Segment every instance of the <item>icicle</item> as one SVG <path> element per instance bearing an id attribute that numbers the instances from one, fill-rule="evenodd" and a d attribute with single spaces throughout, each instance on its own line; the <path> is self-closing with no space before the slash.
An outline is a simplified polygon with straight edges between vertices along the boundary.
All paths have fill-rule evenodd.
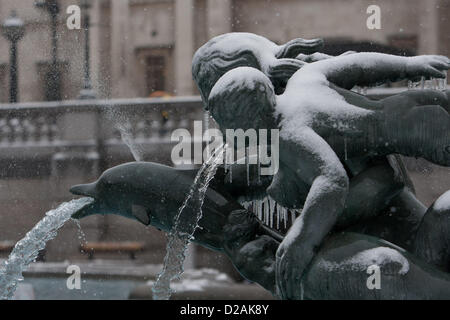
<path id="1" fill-rule="evenodd" d="M 447 87 L 447 73 L 445 70 L 445 77 L 443 79 L 439 79 L 438 84 L 438 90 L 442 91 L 446 91 Z"/>
<path id="2" fill-rule="evenodd" d="M 274 214 L 276 214 L 277 225 L 277 229 L 279 230 L 280 222 L 280 217 L 277 204 L 274 200 L 273 202 L 273 206 Z"/>
<path id="3" fill-rule="evenodd" d="M 273 222 L 275 219 L 274 214 L 275 216 L 275 201 L 271 198 L 269 196 L 269 211 L 272 218 L 272 223 L 271 227 L 273 227 Z M 279 224 L 278 215 L 277 216 L 277 229 L 279 228 Z"/>
<path id="4" fill-rule="evenodd" d="M 264 201 L 265 203 L 265 199 L 262 199 L 261 202 L 261 214 L 262 218 L 261 219 L 265 225 L 267 225 L 266 220 L 266 215 Z"/>
<path id="5" fill-rule="evenodd" d="M 422 90 L 426 89 L 425 88 L 425 77 L 421 77 L 420 84 L 421 91 Z"/>
<path id="6" fill-rule="evenodd" d="M 261 182 L 260 176 L 261 174 L 261 168 L 259 152 L 259 145 L 257 148 L 257 181 L 259 185 Z"/>
<path id="7" fill-rule="evenodd" d="M 435 78 L 431 78 L 430 81 L 430 86 L 432 90 L 437 90 L 437 79 Z"/>
<path id="8" fill-rule="evenodd" d="M 204 131 L 210 130 L 209 129 L 209 123 L 210 115 L 209 111 L 205 110 L 204 114 L 203 123 L 203 127 Z"/>
<path id="9" fill-rule="evenodd" d="M 246 170 L 247 186 L 250 186 L 250 167 L 249 154 L 249 150 L 247 146 L 245 149 L 245 156 L 246 166 Z"/>
<path id="10" fill-rule="evenodd" d="M 361 91 L 362 95 L 367 95 L 367 93 L 368 87 L 362 87 Z"/>
<path id="11" fill-rule="evenodd" d="M 264 224 L 269 225 L 269 207 L 267 202 L 267 198 L 264 198 L 263 201 L 263 206 L 264 220 Z"/>
<path id="12" fill-rule="evenodd" d="M 232 181 L 232 164 L 230 164 L 229 169 L 229 182 L 231 185 Z"/>
<path id="13" fill-rule="evenodd" d="M 348 138 L 344 137 L 344 146 L 345 160 L 348 160 L 347 145 L 347 139 Z"/>
<path id="14" fill-rule="evenodd" d="M 269 214 L 270 224 L 270 228 L 273 228 L 274 222 L 274 216 L 270 211 L 270 206 L 269 208 Z M 268 203 L 269 207 L 270 205 L 270 203 Z"/>
<path id="15" fill-rule="evenodd" d="M 262 210 L 262 200 L 257 200 L 256 203 L 257 211 L 257 215 L 259 220 L 263 221 Z"/>
<path id="16" fill-rule="evenodd" d="M 293 223 L 296 219 L 296 214 L 295 210 L 291 210 L 291 215 L 292 221 Z"/>
<path id="17" fill-rule="evenodd" d="M 282 219 L 281 211 L 281 207 L 277 202 L 276 205 L 276 209 L 278 218 L 280 222 L 284 219 Z"/>
<path id="18" fill-rule="evenodd" d="M 276 226 L 277 230 L 279 230 L 280 222 L 280 217 L 278 212 L 276 212 Z"/>

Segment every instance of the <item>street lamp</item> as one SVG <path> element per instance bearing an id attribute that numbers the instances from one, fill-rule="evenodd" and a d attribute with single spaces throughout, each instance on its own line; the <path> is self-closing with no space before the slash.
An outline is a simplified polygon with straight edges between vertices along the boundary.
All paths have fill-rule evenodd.
<path id="1" fill-rule="evenodd" d="M 84 37 L 85 41 L 84 60 L 84 81 L 83 88 L 80 92 L 79 99 L 96 99 L 97 97 L 95 92 L 92 87 L 90 72 L 90 45 L 89 36 L 90 22 L 89 9 L 91 5 L 89 0 L 80 0 L 80 8 L 82 9 L 83 13 L 82 19 L 83 23 Z"/>
<path id="2" fill-rule="evenodd" d="M 60 83 L 61 76 L 58 64 L 58 40 L 57 33 L 58 15 L 60 11 L 58 0 L 43 0 L 35 2 L 35 7 L 46 10 L 49 14 L 51 19 L 52 45 L 52 55 L 50 67 L 46 75 L 46 100 L 49 101 L 61 100 L 61 81 Z"/>
<path id="3" fill-rule="evenodd" d="M 13 10 L 10 15 L 1 26 L 2 33 L 7 40 L 11 42 L 10 51 L 10 103 L 16 103 L 18 100 L 18 79 L 17 56 L 17 44 L 20 39 L 24 36 L 25 31 L 25 27 L 24 23 L 17 15 L 16 11 Z"/>

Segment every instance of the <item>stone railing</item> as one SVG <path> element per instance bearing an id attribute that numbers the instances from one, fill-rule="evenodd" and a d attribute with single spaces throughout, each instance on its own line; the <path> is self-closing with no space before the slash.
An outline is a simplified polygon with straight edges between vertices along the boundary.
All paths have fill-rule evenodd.
<path id="1" fill-rule="evenodd" d="M 203 112 L 200 97 L 175 97 L 173 98 L 104 100 L 86 100 L 14 104 L 0 105 L 0 161 L 19 162 L 34 159 L 36 163 L 47 162 L 51 166 L 51 162 L 77 158 L 90 160 L 101 159 L 113 159 L 114 163 L 131 156 L 130 150 L 126 147 L 123 141 L 142 152 L 145 159 L 159 160 L 165 163 L 170 157 L 171 135 L 174 130 L 184 128 L 193 133 L 194 120 L 203 120 Z M 10 176 L 12 172 L 8 174 L 4 172 L 1 174 Z M 3 166 L 4 170 L 9 166 Z"/>

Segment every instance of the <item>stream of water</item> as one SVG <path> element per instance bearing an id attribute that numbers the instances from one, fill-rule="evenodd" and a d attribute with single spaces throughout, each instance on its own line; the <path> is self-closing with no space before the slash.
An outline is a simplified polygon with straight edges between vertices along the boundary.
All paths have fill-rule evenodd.
<path id="1" fill-rule="evenodd" d="M 24 238 L 17 242 L 14 248 L 8 258 L 0 268 L 0 300 L 12 299 L 18 283 L 23 280 L 22 273 L 27 267 L 31 263 L 37 258 L 39 251 L 45 248 L 47 242 L 55 238 L 59 229 L 63 226 L 65 222 L 69 220 L 74 213 L 94 201 L 92 198 L 81 198 L 62 204 L 57 208 L 46 213 L 45 217 L 34 226 L 32 230 L 28 232 Z"/>
<path id="2" fill-rule="evenodd" d="M 195 231 L 202 216 L 202 207 L 207 189 L 210 182 L 213 178 L 219 166 L 223 161 L 223 157 L 226 147 L 222 146 L 205 162 L 198 172 L 190 191 L 183 204 L 179 209 L 176 217 L 174 226 L 168 236 L 167 250 L 162 271 L 158 276 L 156 281 L 152 289 L 154 300 L 168 300 L 172 293 L 170 286 L 171 281 L 179 278 L 183 272 L 183 266 L 188 245 Z"/>
<path id="3" fill-rule="evenodd" d="M 144 161 L 144 151 L 140 145 L 135 142 L 133 135 L 133 127 L 130 120 L 125 113 L 115 109 L 110 105 L 106 110 L 106 114 L 108 118 L 114 126 L 120 133 L 122 142 L 126 144 L 133 156 L 136 161 Z"/>

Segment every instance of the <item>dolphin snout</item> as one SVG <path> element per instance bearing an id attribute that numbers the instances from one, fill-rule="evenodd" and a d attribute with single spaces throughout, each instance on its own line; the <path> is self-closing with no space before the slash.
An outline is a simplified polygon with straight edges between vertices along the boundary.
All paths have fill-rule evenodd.
<path id="1" fill-rule="evenodd" d="M 86 184 L 76 185 L 70 188 L 70 192 L 75 195 L 86 196 L 94 198 L 96 197 L 96 184 L 94 183 L 90 183 L 92 184 Z"/>

